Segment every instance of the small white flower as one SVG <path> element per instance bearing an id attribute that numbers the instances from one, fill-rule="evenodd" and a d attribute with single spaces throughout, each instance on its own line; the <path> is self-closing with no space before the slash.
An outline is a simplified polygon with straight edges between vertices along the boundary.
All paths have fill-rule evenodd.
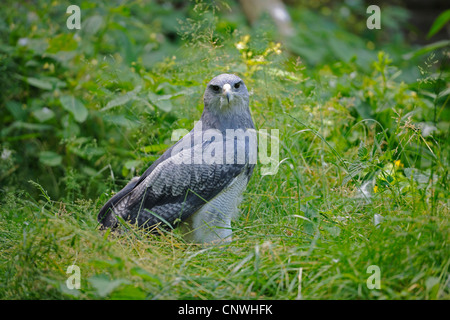
<path id="1" fill-rule="evenodd" d="M 12 153 L 12 151 L 7 149 L 3 149 L 1 156 L 2 161 L 3 160 L 5 160 L 9 159 Z"/>
<path id="2" fill-rule="evenodd" d="M 241 42 L 239 42 L 236 44 L 236 48 L 239 50 L 241 50 L 245 49 L 245 45 Z"/>
<path id="3" fill-rule="evenodd" d="M 28 38 L 20 38 L 18 41 L 18 45 L 21 46 L 26 46 L 28 44 L 29 40 Z"/>

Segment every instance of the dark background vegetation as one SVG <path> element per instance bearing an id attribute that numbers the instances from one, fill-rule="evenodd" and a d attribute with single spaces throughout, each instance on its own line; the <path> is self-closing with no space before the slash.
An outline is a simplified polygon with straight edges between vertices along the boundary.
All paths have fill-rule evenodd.
<path id="1" fill-rule="evenodd" d="M 66 29 L 68 1 L 8 2 L 2 6 L 1 35 L 1 79 L 2 85 L 1 100 L 2 144 L 1 179 L 3 190 L 17 186 L 36 195 L 36 190 L 27 181 L 32 180 L 40 183 L 52 197 L 73 199 L 74 192 L 85 197 L 96 198 L 106 189 L 131 177 L 137 168 L 141 170 L 170 144 L 167 139 L 171 129 L 190 125 L 201 110 L 202 85 L 220 69 L 241 73 L 246 69 L 236 61 L 238 52 L 227 52 L 233 39 L 237 42 L 240 34 L 256 35 L 254 43 L 260 51 L 267 42 L 282 40 L 266 14 L 251 27 L 237 2 L 216 2 L 212 5 L 181 1 L 114 3 L 80 2 L 83 26 L 79 32 Z M 407 43 L 434 43 L 425 36 L 437 15 L 443 10 L 444 1 L 381 2 L 383 30 L 369 30 L 366 26 L 366 4 L 361 1 L 288 1 L 295 35 L 283 41 L 287 49 L 283 57 L 287 69 L 292 69 L 293 61 L 301 61 L 303 77 L 320 77 L 316 71 L 327 65 L 331 72 L 369 71 L 380 47 L 389 54 L 395 65 L 403 69 L 400 78 L 416 91 L 423 89 L 431 92 L 445 89 L 445 79 L 418 87 L 420 59 L 404 61 Z M 354 109 L 365 109 L 354 117 L 355 122 L 378 111 L 367 107 L 366 99 Z M 433 115 L 433 110 L 423 109 L 422 121 L 440 122 Z M 218 6 L 212 12 L 220 16 L 220 22 L 211 12 L 201 13 L 202 9 Z M 445 59 L 432 66 L 434 72 L 449 62 Z M 228 61 L 213 51 L 215 47 L 227 53 Z M 442 28 L 436 39 L 447 36 L 446 28 Z M 448 107 L 439 116 L 447 119 Z M 351 88 L 347 88 L 346 96 L 352 96 Z M 383 116 L 389 122 L 390 113 Z M 336 61 L 346 62 L 337 67 Z M 422 62 L 428 56 L 421 55 Z"/>

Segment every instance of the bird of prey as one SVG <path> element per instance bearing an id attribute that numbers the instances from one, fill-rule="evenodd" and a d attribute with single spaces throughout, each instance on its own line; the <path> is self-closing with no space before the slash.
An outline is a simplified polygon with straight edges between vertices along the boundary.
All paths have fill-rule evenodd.
<path id="1" fill-rule="evenodd" d="M 118 224 L 118 216 L 124 220 L 153 232 L 161 227 L 170 229 L 180 226 L 187 242 L 208 243 L 218 241 L 232 241 L 231 220 L 237 217 L 238 207 L 256 163 L 256 136 L 254 124 L 249 109 L 249 94 L 245 84 L 238 76 L 231 74 L 222 74 L 212 79 L 207 85 L 204 95 L 204 108 L 201 118 L 190 132 L 170 148 L 139 177 L 135 177 L 103 206 L 98 215 L 98 220 L 104 227 L 115 228 Z"/>

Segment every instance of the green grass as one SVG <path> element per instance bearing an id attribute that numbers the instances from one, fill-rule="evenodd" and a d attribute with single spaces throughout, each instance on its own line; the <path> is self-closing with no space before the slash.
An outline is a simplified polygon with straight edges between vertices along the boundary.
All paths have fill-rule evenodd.
<path id="1" fill-rule="evenodd" d="M 284 167 L 276 177 L 268 179 L 255 176 L 251 183 L 242 210 L 242 217 L 234 225 L 234 241 L 228 245 L 203 247 L 184 243 L 178 231 L 151 237 L 136 229 L 120 234 L 98 231 L 95 219 L 96 209 L 102 203 L 79 201 L 72 203 L 26 200 L 27 196 L 11 196 L 2 210 L 2 219 L 0 223 L 2 254 L 0 297 L 4 299 L 128 298 L 137 299 L 417 299 L 448 299 L 449 254 L 448 241 L 448 209 L 445 203 L 439 203 L 434 214 L 421 204 L 408 203 L 393 210 L 391 201 L 381 194 L 375 196 L 369 204 L 349 198 L 345 188 L 328 192 L 326 198 L 315 201 L 319 211 L 309 215 L 314 224 L 304 220 L 305 212 L 296 209 L 296 190 L 283 185 L 292 169 Z M 74 264 L 81 269 L 81 288 L 72 292 L 65 287 L 65 282 L 71 274 L 66 274 L 67 267 Z M 371 265 L 379 266 L 381 273 L 381 289 L 368 289 L 366 282 L 369 276 L 366 269 Z M 374 225 L 374 214 L 382 214 L 385 218 L 378 226 Z"/>
<path id="2" fill-rule="evenodd" d="M 0 23 L 0 78 L 4 86 L 0 100 L 0 299 L 450 299 L 449 196 L 449 75 L 448 54 L 440 45 L 416 49 L 404 42 L 397 23 L 401 23 L 402 9 L 382 12 L 399 16 L 377 33 L 367 33 L 364 20 L 359 21 L 358 8 L 349 8 L 352 19 L 344 19 L 302 7 L 290 6 L 297 34 L 287 45 L 278 45 L 276 33 L 267 16 L 253 29 L 246 26 L 245 18 L 233 4 L 231 10 L 199 1 L 183 7 L 135 2 L 121 6 L 104 2 L 81 8 L 91 27 L 75 34 L 67 31 L 60 15 L 69 5 L 63 1 L 41 1 L 37 7 L 3 5 Z M 132 226 L 120 233 L 99 230 L 96 216 L 102 205 L 134 176 L 140 174 L 174 142 L 169 140 L 174 129 L 190 129 L 202 113 L 202 94 L 206 83 L 215 75 L 228 71 L 241 75 L 251 92 L 251 110 L 257 129 L 279 129 L 279 166 L 276 175 L 262 175 L 259 163 L 244 195 L 240 218 L 233 223 L 233 241 L 225 245 L 200 246 L 185 243 L 179 230 L 151 236 Z M 66 286 L 68 266 L 77 265 L 81 273 L 81 289 L 72 291 Z M 379 266 L 381 289 L 368 289 L 369 266 Z"/>

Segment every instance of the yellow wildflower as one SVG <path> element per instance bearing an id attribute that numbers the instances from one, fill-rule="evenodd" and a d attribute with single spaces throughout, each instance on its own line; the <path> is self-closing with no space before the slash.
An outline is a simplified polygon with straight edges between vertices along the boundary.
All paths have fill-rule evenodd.
<path id="1" fill-rule="evenodd" d="M 397 161 L 394 161 L 395 168 L 403 168 L 404 166 L 403 162 L 402 164 L 400 160 L 395 160 Z"/>
<path id="2" fill-rule="evenodd" d="M 246 35 L 240 39 L 242 40 L 240 41 L 239 42 L 235 44 L 236 48 L 241 51 L 242 50 L 246 49 L 247 47 L 247 43 L 249 42 L 250 38 L 250 36 L 248 35 Z"/>
<path id="3" fill-rule="evenodd" d="M 245 44 L 241 41 L 242 42 L 238 42 L 236 45 L 236 47 L 238 50 L 242 50 L 245 49 Z"/>

